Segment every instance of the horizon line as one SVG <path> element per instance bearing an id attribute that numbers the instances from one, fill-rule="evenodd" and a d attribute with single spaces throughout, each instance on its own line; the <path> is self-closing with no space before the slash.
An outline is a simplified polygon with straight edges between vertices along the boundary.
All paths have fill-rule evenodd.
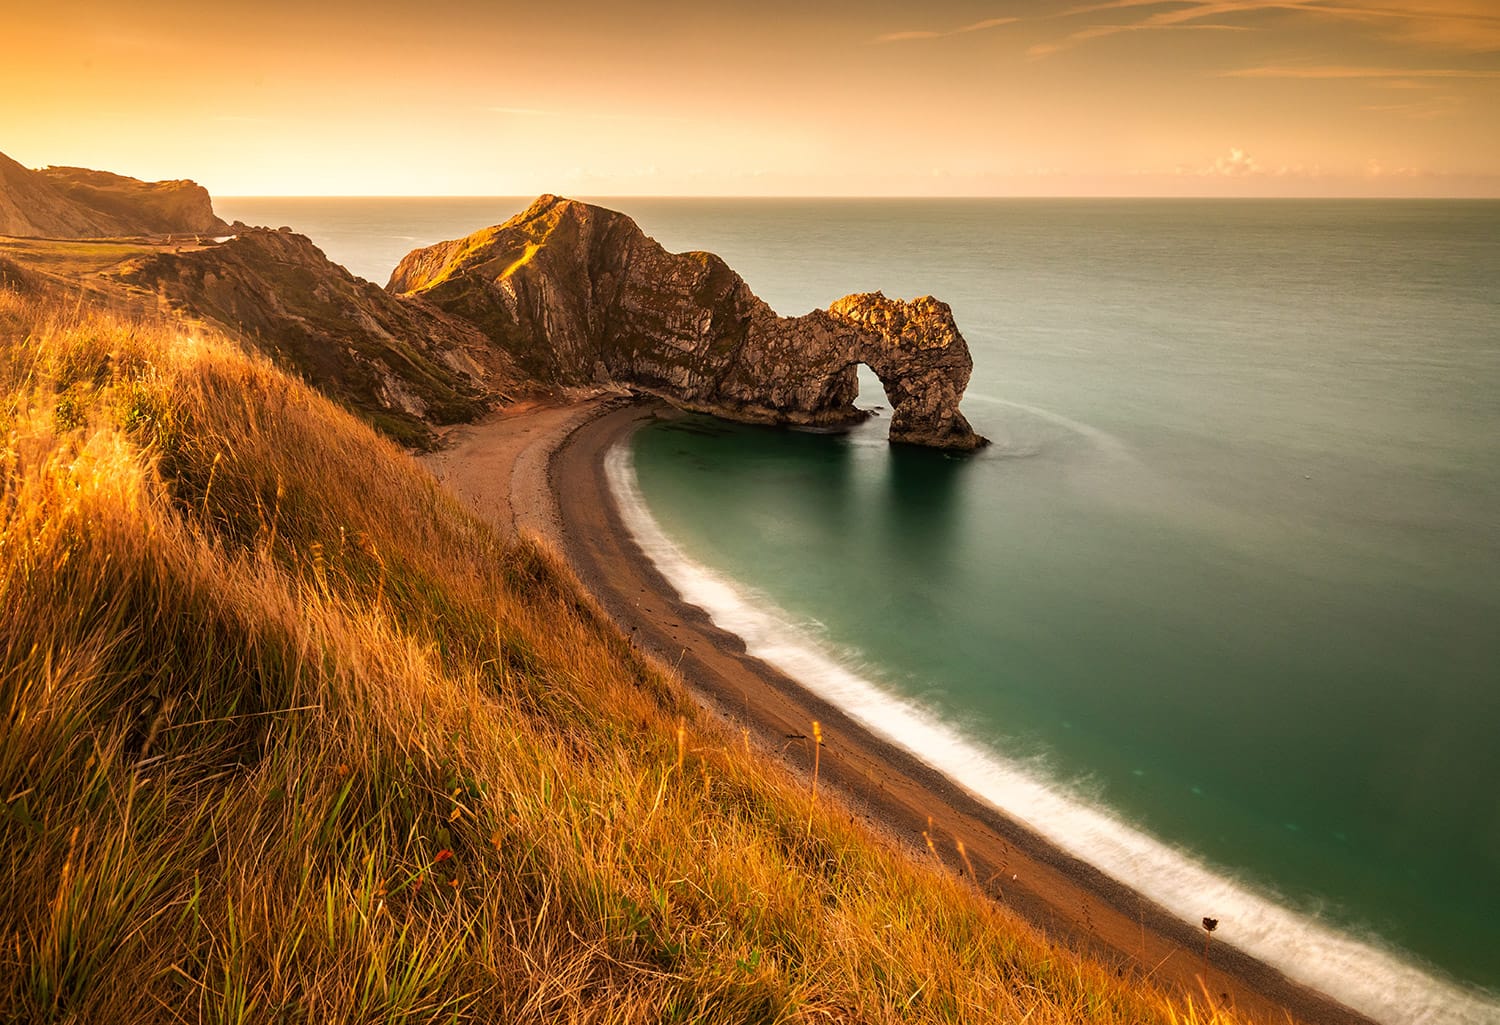
<path id="1" fill-rule="evenodd" d="M 546 194 L 576 200 L 621 199 L 696 200 L 742 200 L 893 201 L 941 202 L 995 200 L 1012 201 L 1080 200 L 1199 201 L 1385 201 L 1398 200 L 1444 202 L 1457 201 L 1500 201 L 1500 189 L 1493 193 L 1443 195 L 1381 194 L 1321 194 L 1293 195 L 1270 193 L 1238 195 L 1173 195 L 1122 193 L 928 195 L 924 194 L 760 194 L 564 193 L 554 192 L 473 194 L 414 193 L 211 193 L 213 201 L 263 199 L 347 199 L 532 200 Z"/>

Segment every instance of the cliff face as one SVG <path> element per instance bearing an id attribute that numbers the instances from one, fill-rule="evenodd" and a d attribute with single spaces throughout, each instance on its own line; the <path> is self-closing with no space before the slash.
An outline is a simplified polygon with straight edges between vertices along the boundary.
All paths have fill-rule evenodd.
<path id="1" fill-rule="evenodd" d="M 218 235 L 228 232 L 228 226 L 214 214 L 208 191 L 190 181 L 146 182 L 110 173 L 70 167 L 51 167 L 38 171 L 30 170 L 0 153 L 0 234 L 27 237 L 66 238 L 97 238 L 176 234 Z"/>
<path id="2" fill-rule="evenodd" d="M 719 257 L 706 253 L 669 254 L 624 214 L 546 195 L 512 220 L 461 239 L 413 251 L 396 269 L 386 289 L 406 297 L 420 297 L 479 328 L 533 377 L 559 385 L 625 384 L 660 395 L 679 405 L 742 421 L 830 426 L 854 423 L 864 415 L 852 405 L 857 392 L 857 364 L 866 363 L 879 376 L 894 409 L 891 440 L 965 451 L 984 444 L 957 409 L 973 363 L 947 305 L 927 297 L 906 303 L 875 294 L 848 296 L 828 309 L 796 318 L 779 317 Z"/>
<path id="3" fill-rule="evenodd" d="M 286 231 L 251 229 L 224 243 L 188 252 L 163 252 L 122 264 L 110 276 L 121 284 L 153 293 L 171 308 L 212 321 L 228 334 L 296 369 L 326 393 L 362 413 L 393 436 L 415 445 L 431 441 L 428 426 L 475 419 L 521 377 L 509 358 L 475 328 L 419 300 L 400 299 L 329 261 L 308 238 Z"/>

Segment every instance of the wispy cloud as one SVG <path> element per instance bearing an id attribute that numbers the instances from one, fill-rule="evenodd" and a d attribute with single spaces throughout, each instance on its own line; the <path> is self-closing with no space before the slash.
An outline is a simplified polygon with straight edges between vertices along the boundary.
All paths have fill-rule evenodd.
<path id="1" fill-rule="evenodd" d="M 1393 168 L 1386 168 L 1380 159 L 1371 157 L 1366 163 L 1364 170 L 1364 177 L 1373 179 L 1384 178 L 1440 178 L 1445 176 L 1445 172 L 1430 170 L 1425 168 L 1404 166 Z"/>
<path id="2" fill-rule="evenodd" d="M 989 30 L 1018 22 L 1021 19 L 1014 17 L 996 17 L 982 20 L 956 28 L 945 30 L 910 30 L 887 33 L 876 37 L 872 42 L 877 43 L 891 43 L 935 39 Z"/>
<path id="3" fill-rule="evenodd" d="M 1278 178 L 1283 179 L 1316 179 L 1323 176 L 1321 165 L 1285 164 L 1273 168 L 1264 166 L 1244 149 L 1232 146 L 1227 152 L 1219 156 L 1211 163 L 1204 165 L 1178 165 L 1174 170 L 1174 174 L 1179 177 L 1246 179 Z"/>
<path id="4" fill-rule="evenodd" d="M 1023 20 L 1033 24 L 1077 24 L 1056 38 L 1035 43 L 1027 51 L 1032 58 L 1046 57 L 1090 41 L 1131 33 L 1177 30 L 1246 31 L 1267 26 L 1265 16 L 1300 18 L 1365 26 L 1370 32 L 1405 44 L 1473 54 L 1500 52 L 1500 10 L 1493 0 L 1106 0 L 1069 7 L 1053 14 Z M 882 34 L 871 41 L 884 44 L 941 39 L 1016 23 L 1024 19 L 1000 16 L 955 28 L 914 28 Z M 1107 23 L 1097 21 L 1100 15 L 1113 15 Z"/>
<path id="5" fill-rule="evenodd" d="M 694 119 L 680 116 L 630 112 L 617 112 L 582 110 L 564 110 L 508 106 L 488 106 L 480 108 L 489 112 L 512 116 L 557 119 L 575 119 L 628 122 L 641 121 L 683 123 L 692 123 Z"/>
<path id="6" fill-rule="evenodd" d="M 1422 68 L 1331 65 L 1270 65 L 1237 69 L 1222 73 L 1222 77 L 1298 79 L 1364 79 L 1373 80 L 1388 79 L 1400 81 L 1408 88 L 1417 87 L 1416 79 L 1500 79 L 1500 69 Z"/>
<path id="7" fill-rule="evenodd" d="M 1028 48 L 1027 56 L 1034 58 L 1046 57 L 1083 42 L 1124 33 L 1146 31 L 1215 31 L 1238 32 L 1251 31 L 1250 27 L 1217 23 L 1195 24 L 1155 23 L 1150 21 L 1138 23 L 1094 25 L 1071 34 L 1058 42 L 1036 44 Z"/>
<path id="8" fill-rule="evenodd" d="M 1214 164 L 1209 167 L 1205 173 L 1225 177 L 1246 177 L 1262 174 L 1264 170 L 1257 161 L 1242 149 L 1232 147 L 1228 154 L 1217 158 Z"/>
<path id="9" fill-rule="evenodd" d="M 1104 2 L 1074 7 L 1055 16 L 1060 19 L 1084 17 L 1105 12 L 1157 10 L 1124 25 L 1090 26 L 1070 34 L 1058 42 L 1033 48 L 1044 56 L 1080 42 L 1128 31 L 1203 24 L 1243 27 L 1245 17 L 1261 14 L 1298 15 L 1332 21 L 1357 22 L 1401 41 L 1467 52 L 1500 52 L 1500 16 L 1491 0 L 1108 0 Z"/>
<path id="10" fill-rule="evenodd" d="M 1456 114 L 1463 106 L 1463 99 L 1457 96 L 1441 94 L 1403 103 L 1371 104 L 1360 106 L 1363 111 L 1393 115 L 1421 120 L 1431 120 Z"/>
<path id="11" fill-rule="evenodd" d="M 1465 107 L 1465 98 L 1450 91 L 1462 88 L 1458 83 L 1477 80 L 1500 80 L 1500 70 L 1482 69 L 1390 67 L 1339 65 L 1294 65 L 1241 68 L 1223 73 L 1223 77 L 1258 79 L 1283 79 L 1303 81 L 1357 82 L 1412 97 L 1399 102 L 1372 102 L 1361 105 L 1359 110 L 1421 120 L 1431 120 L 1456 114 Z"/>

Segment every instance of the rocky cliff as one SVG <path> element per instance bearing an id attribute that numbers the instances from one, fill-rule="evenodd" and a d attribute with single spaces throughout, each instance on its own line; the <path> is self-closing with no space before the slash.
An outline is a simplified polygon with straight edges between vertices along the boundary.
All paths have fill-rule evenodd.
<path id="1" fill-rule="evenodd" d="M 310 240 L 289 230 L 249 229 L 225 243 L 177 252 L 165 250 L 121 264 L 105 275 L 123 285 L 152 293 L 171 309 L 212 322 L 246 344 L 266 352 L 401 441 L 420 445 L 431 441 L 429 426 L 472 420 L 505 395 L 521 377 L 511 360 L 476 328 L 418 299 L 400 299 L 328 260 Z"/>
<path id="2" fill-rule="evenodd" d="M 857 365 L 863 362 L 879 376 L 893 408 L 891 440 L 968 451 L 984 443 L 958 409 L 972 369 L 971 356 L 947 305 L 929 297 L 907 302 L 872 294 L 848 296 L 827 309 L 798 317 L 778 317 L 719 257 L 706 253 L 670 254 L 623 214 L 548 195 L 512 220 L 461 239 L 413 251 L 396 269 L 386 289 L 409 299 L 418 297 L 477 327 L 531 376 L 558 385 L 624 384 L 660 395 L 679 405 L 742 421 L 829 426 L 856 423 Z"/>
<path id="3" fill-rule="evenodd" d="M 968 451 L 984 443 L 958 409 L 973 363 L 948 307 L 930 296 L 907 302 L 873 294 L 853 295 L 801 317 L 779 317 L 717 255 L 667 252 L 624 214 L 547 195 L 507 223 L 408 254 L 383 290 L 330 262 L 309 240 L 288 230 L 244 229 L 226 243 L 180 237 L 228 232 L 204 190 L 190 182 L 147 183 L 104 172 L 65 167 L 30 171 L 0 154 L 0 234 L 46 239 L 130 238 L 89 245 L 13 238 L 4 249 L 50 276 L 75 280 L 94 300 L 160 306 L 213 323 L 246 344 L 265 351 L 400 440 L 419 446 L 433 441 L 432 427 L 470 420 L 515 394 L 557 387 L 623 386 L 659 395 L 680 406 L 742 421 L 834 427 L 855 423 L 867 415 L 854 406 L 861 362 L 878 375 L 892 408 L 891 440 Z"/>
<path id="4" fill-rule="evenodd" d="M 160 235 L 216 235 L 228 232 L 228 226 L 213 213 L 209 192 L 191 181 L 146 182 L 110 173 L 70 167 L 50 167 L 34 172 L 0 153 L 0 235 L 55 238 L 97 238 Z"/>

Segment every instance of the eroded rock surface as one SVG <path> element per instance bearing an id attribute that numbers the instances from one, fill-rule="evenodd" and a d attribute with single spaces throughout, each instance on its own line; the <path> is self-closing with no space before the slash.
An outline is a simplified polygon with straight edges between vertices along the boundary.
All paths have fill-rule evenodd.
<path id="1" fill-rule="evenodd" d="M 983 445 L 958 408 L 972 369 L 971 356 L 946 304 L 927 296 L 907 303 L 875 293 L 845 297 L 827 310 L 796 317 L 779 317 L 719 257 L 705 252 L 669 254 L 624 214 L 548 195 L 512 220 L 461 239 L 413 251 L 396 269 L 386 289 L 405 297 L 419 297 L 482 330 L 532 377 L 557 385 L 626 384 L 661 396 L 681 406 L 742 421 L 827 426 L 853 424 L 865 415 L 855 407 L 858 363 L 866 363 L 879 376 L 893 407 L 891 440 L 966 451 Z"/>
<path id="2" fill-rule="evenodd" d="M 972 359 L 947 304 L 927 295 L 910 301 L 891 300 L 877 292 L 849 295 L 835 302 L 828 311 L 835 319 L 855 326 L 858 332 L 857 358 L 877 374 L 893 407 L 890 440 L 943 448 L 971 449 L 983 443 L 958 408 L 972 373 Z"/>

